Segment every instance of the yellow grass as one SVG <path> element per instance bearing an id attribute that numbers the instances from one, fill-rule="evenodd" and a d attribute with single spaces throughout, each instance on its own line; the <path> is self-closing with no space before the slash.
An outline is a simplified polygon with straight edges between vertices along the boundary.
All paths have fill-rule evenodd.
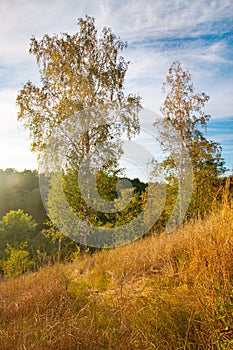
<path id="1" fill-rule="evenodd" d="M 221 209 L 217 209 L 204 221 L 191 222 L 169 235 L 165 234 L 140 240 L 127 246 L 108 251 L 99 252 L 91 256 L 80 257 L 73 264 L 51 266 L 43 268 L 38 272 L 13 279 L 6 280 L 0 283 L 0 350 L 48 350 L 66 350 L 83 349 L 87 350 L 128 349 L 148 350 L 153 349 L 233 349 L 233 213 L 229 203 L 225 202 Z"/>

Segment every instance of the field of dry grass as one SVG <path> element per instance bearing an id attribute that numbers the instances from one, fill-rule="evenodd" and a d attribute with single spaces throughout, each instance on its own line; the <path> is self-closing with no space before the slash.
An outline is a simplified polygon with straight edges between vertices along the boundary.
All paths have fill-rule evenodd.
<path id="1" fill-rule="evenodd" d="M 168 235 L 164 234 L 140 240 L 127 246 L 108 251 L 99 252 L 91 256 L 80 257 L 73 263 L 56 265 L 42 268 L 39 272 L 0 282 L 0 350 L 69 350 L 80 349 L 84 350 L 131 349 L 147 350 L 152 349 L 187 349 L 233 349 L 233 212 L 229 203 L 225 202 L 220 209 L 214 209 L 211 215 L 203 221 L 191 222 Z"/>

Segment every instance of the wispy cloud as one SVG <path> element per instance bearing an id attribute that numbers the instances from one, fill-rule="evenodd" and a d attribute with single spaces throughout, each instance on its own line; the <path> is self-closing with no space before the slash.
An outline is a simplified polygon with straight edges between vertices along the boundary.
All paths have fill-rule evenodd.
<path id="1" fill-rule="evenodd" d="M 101 16 L 100 21 L 108 23 L 129 40 L 136 40 L 137 38 L 141 41 L 151 37 L 156 38 L 175 37 L 181 37 L 189 35 L 193 37 L 208 33 L 219 32 L 229 30 L 229 24 L 232 19 L 233 3 L 229 0 L 222 1 L 220 0 L 216 1 L 196 0 L 191 2 L 176 0 L 169 0 L 165 2 L 162 0 L 148 0 L 145 2 L 138 0 L 131 0 L 127 1 L 121 0 L 117 2 L 111 0 L 101 2 Z"/>

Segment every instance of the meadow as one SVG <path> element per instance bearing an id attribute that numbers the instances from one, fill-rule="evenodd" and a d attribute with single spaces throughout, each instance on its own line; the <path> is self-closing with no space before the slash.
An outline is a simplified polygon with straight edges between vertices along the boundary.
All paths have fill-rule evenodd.
<path id="1" fill-rule="evenodd" d="M 16 278 L 3 279 L 0 284 L 0 350 L 48 350 L 61 350 L 146 349 L 176 350 L 181 349 L 233 349 L 233 213 L 230 199 L 225 194 L 221 205 L 213 206 L 212 212 L 205 218 L 189 222 L 170 234 L 154 235 L 119 248 L 97 252 L 91 255 L 77 256 L 74 262 L 56 264 L 40 268 L 38 272 L 28 273 Z"/>

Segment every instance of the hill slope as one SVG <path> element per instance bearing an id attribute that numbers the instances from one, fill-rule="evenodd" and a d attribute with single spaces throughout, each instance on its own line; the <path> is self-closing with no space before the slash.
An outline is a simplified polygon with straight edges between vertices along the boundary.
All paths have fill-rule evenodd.
<path id="1" fill-rule="evenodd" d="M 118 249 L 97 253 L 92 256 L 79 257 L 73 264 L 57 265 L 43 268 L 37 273 L 25 275 L 17 279 L 7 280 L 0 283 L 0 350 L 22 349 L 33 350 L 60 349 L 67 350 L 82 349 L 86 350 L 125 349 L 233 349 L 233 212 L 226 202 L 221 209 L 215 210 L 206 220 L 188 224 L 171 234 L 148 238 Z"/>

